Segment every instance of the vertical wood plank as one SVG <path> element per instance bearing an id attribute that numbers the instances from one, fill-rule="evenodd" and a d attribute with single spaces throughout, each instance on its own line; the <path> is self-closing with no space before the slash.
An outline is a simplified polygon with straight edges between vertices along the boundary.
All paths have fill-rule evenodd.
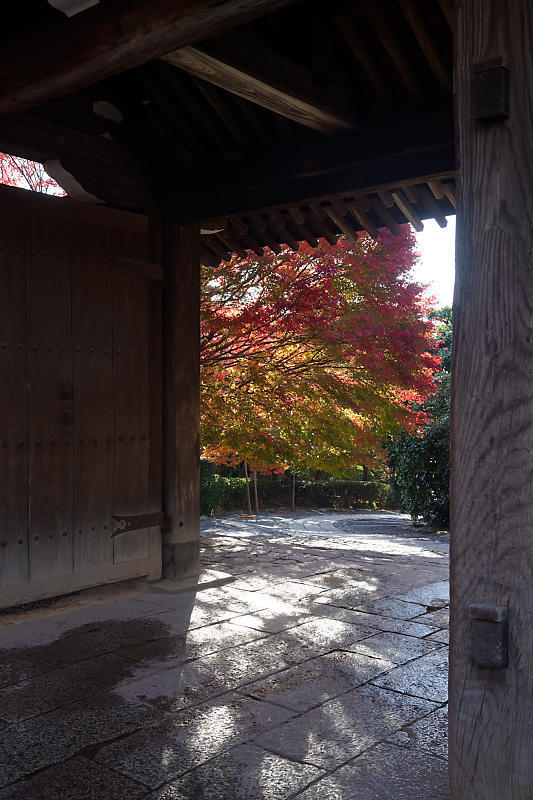
<path id="1" fill-rule="evenodd" d="M 109 230 L 105 227 L 79 222 L 73 225 L 74 252 L 73 256 L 72 297 L 74 412 L 75 427 L 74 448 L 74 571 L 80 571 L 113 563 L 113 549 L 111 516 L 113 503 L 113 390 L 112 357 L 111 282 L 109 270 Z"/>
<path id="2" fill-rule="evenodd" d="M 162 453 L 163 441 L 162 418 L 163 405 L 162 392 L 162 289 L 161 281 L 148 281 L 149 323 L 149 372 L 150 394 L 149 400 L 150 426 L 150 511 L 157 512 L 162 511 Z M 162 573 L 162 532 L 159 526 L 151 530 L 149 536 L 149 555 L 150 565 L 149 580 L 160 580 Z M 155 263 L 162 264 L 161 240 L 159 224 L 155 228 L 153 219 L 150 223 L 148 244 L 150 259 Z"/>
<path id="3" fill-rule="evenodd" d="M 24 211 L 3 205 L 0 209 L 0 373 L 2 377 L 0 384 L 0 597 L 3 586 L 28 582 L 28 461 L 26 347 L 26 283 L 24 253 Z"/>
<path id="4" fill-rule="evenodd" d="M 72 525 L 73 495 L 73 404 L 71 326 L 70 225 L 60 219 L 27 212 L 27 334 L 29 406 L 30 553 L 30 581 L 37 581 L 72 572 L 73 564 Z"/>
<path id="5" fill-rule="evenodd" d="M 150 502 L 150 463 L 149 459 L 150 407 L 148 348 L 149 344 L 149 310 L 147 280 L 115 272 L 112 277 L 113 293 L 114 418 L 115 444 L 114 488 L 114 513 L 131 515 L 146 513 Z M 114 563 L 149 557 L 147 530 L 141 530 L 114 537 Z M 113 254 L 148 259 L 146 237 L 124 234 L 114 230 L 112 237 Z"/>
<path id="6" fill-rule="evenodd" d="M 165 512 L 172 520 L 171 529 L 165 533 L 163 541 L 163 573 L 165 577 L 176 578 L 199 574 L 199 454 L 200 408 L 200 229 L 195 226 L 176 226 L 170 217 L 162 223 L 163 260 L 165 271 L 163 299 L 163 504 Z"/>
<path id="7" fill-rule="evenodd" d="M 523 800 L 533 797 L 533 713 L 533 629 L 531 623 L 533 603 L 533 191 L 533 4 L 524 0 L 456 0 L 456 81 L 459 179 L 452 395 L 451 562 L 450 768 L 453 800 Z M 492 670 L 477 667 L 470 643 L 469 605 L 477 601 L 509 606 L 509 664 L 506 669 Z M 480 124 L 475 120 L 472 93 L 472 65 L 501 57 L 511 72 L 511 117 L 507 120 Z"/>

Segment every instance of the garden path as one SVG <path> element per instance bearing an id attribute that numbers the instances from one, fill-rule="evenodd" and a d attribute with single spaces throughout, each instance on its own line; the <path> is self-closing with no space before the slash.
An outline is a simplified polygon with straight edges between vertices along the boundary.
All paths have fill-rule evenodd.
<path id="1" fill-rule="evenodd" d="M 206 569 L 222 571 L 221 585 L 184 591 L 137 581 L 85 592 L 0 618 L 0 800 L 113 800 L 139 798 L 154 800 L 371 800 L 438 800 L 448 798 L 446 756 L 448 538 L 411 528 L 407 517 L 389 512 L 307 513 L 262 515 L 256 520 L 229 517 L 202 521 L 203 560 Z"/>

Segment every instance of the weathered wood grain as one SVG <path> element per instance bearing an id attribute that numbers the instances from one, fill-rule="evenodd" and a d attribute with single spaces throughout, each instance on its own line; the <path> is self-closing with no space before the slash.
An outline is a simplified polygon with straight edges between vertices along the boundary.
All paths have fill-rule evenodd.
<path id="1" fill-rule="evenodd" d="M 70 232 L 61 220 L 28 213 L 26 217 L 27 275 L 27 332 L 29 416 L 30 553 L 30 581 L 38 581 L 73 571 L 73 548 L 72 533 L 74 430 L 71 335 L 71 291 Z"/>
<path id="2" fill-rule="evenodd" d="M 161 392 L 160 307 L 161 282 L 111 272 L 111 251 L 127 259 L 148 260 L 147 237 L 143 225 L 104 209 L 74 208 L 72 203 L 9 190 L 0 192 L 0 437 L 0 608 L 93 585 L 147 574 L 156 579 L 161 571 L 161 535 L 158 527 L 111 539 L 113 510 L 129 514 L 161 510 Z M 149 339 L 149 312 L 156 332 Z M 119 282 L 112 296 L 112 281 Z"/>
<path id="3" fill-rule="evenodd" d="M 6 587 L 15 584 L 25 584 L 28 580 L 28 465 L 26 353 L 26 283 L 23 234 L 24 230 L 24 211 L 1 204 L 0 209 L 0 374 L 2 378 L 0 382 L 0 597 L 4 594 Z"/>
<path id="4" fill-rule="evenodd" d="M 450 763 L 453 800 L 529 800 L 533 795 L 533 625 L 533 490 L 533 181 L 533 5 L 526 0 L 457 0 L 456 5 L 456 76 L 459 172 L 456 287 L 454 305 L 454 336 L 452 426 L 452 564 L 450 697 Z M 509 666 L 502 670 L 485 670 L 475 666 L 470 649 L 469 604 L 487 602 L 509 606 Z M 474 119 L 471 92 L 471 65 L 500 56 L 511 69 L 511 118 L 505 121 L 479 125 Z"/>
<path id="5" fill-rule="evenodd" d="M 336 107 L 331 95 L 325 97 L 318 94 L 314 86 L 311 73 L 283 58 L 252 37 L 236 32 L 195 47 L 185 47 L 164 56 L 164 60 L 207 82 L 305 126 L 326 133 L 353 128 L 352 114 L 347 103 L 343 109 Z"/>
<path id="6" fill-rule="evenodd" d="M 101 226 L 79 223 L 73 225 L 72 322 L 74 406 L 74 517 L 73 526 L 74 548 L 74 571 L 83 571 L 94 567 L 105 566 L 113 562 L 112 526 L 110 518 L 113 508 L 113 375 L 111 299 L 109 265 L 109 229 Z"/>
<path id="7" fill-rule="evenodd" d="M 166 275 L 163 293 L 163 509 L 173 522 L 163 541 L 163 574 L 167 577 L 184 577 L 198 573 L 199 567 L 199 507 L 200 362 L 200 234 L 199 227 L 176 227 L 172 218 L 164 218 L 162 224 L 162 254 Z"/>
<path id="8" fill-rule="evenodd" d="M 113 512 L 119 514 L 143 514 L 147 512 L 150 498 L 149 445 L 150 422 L 149 413 L 148 314 L 149 310 L 147 284 L 146 280 L 119 273 L 112 273 L 113 309 L 114 405 L 115 453 Z M 114 537 L 114 564 L 149 556 L 146 529 Z M 148 261 L 146 237 L 125 236 L 117 231 L 112 233 L 112 250 L 130 258 L 136 253 Z"/>

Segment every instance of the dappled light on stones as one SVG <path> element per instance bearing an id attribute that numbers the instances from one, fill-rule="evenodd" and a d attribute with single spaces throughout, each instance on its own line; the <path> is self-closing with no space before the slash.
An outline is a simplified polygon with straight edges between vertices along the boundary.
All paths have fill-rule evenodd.
<path id="1" fill-rule="evenodd" d="M 366 800 L 388 800 L 396 775 L 406 800 L 446 799 L 446 645 L 442 638 L 447 607 L 447 542 L 406 536 L 402 515 L 369 515 L 380 530 L 370 532 L 368 515 L 362 512 L 346 534 L 341 528 L 348 514 L 265 516 L 265 528 L 231 518 L 203 522 L 202 548 L 205 565 L 233 576 L 230 582 L 196 591 L 162 592 L 141 581 L 86 592 L 0 617 L 1 645 L 0 732 L 5 742 L 0 759 L 0 800 L 127 800 L 287 800 L 292 797 L 352 800 L 355 789 Z M 406 794 L 412 775 L 414 795 Z"/>

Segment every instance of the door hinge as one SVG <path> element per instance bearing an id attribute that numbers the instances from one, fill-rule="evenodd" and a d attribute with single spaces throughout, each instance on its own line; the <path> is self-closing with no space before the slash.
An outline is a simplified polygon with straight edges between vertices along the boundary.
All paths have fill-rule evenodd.
<path id="1" fill-rule="evenodd" d="M 158 526 L 162 529 L 167 529 L 171 527 L 171 518 L 167 516 L 164 512 L 155 512 L 151 513 L 136 515 L 122 515 L 112 514 L 111 517 L 118 524 L 111 535 L 113 537 L 122 534 L 127 533 L 146 528 L 154 527 Z"/>

